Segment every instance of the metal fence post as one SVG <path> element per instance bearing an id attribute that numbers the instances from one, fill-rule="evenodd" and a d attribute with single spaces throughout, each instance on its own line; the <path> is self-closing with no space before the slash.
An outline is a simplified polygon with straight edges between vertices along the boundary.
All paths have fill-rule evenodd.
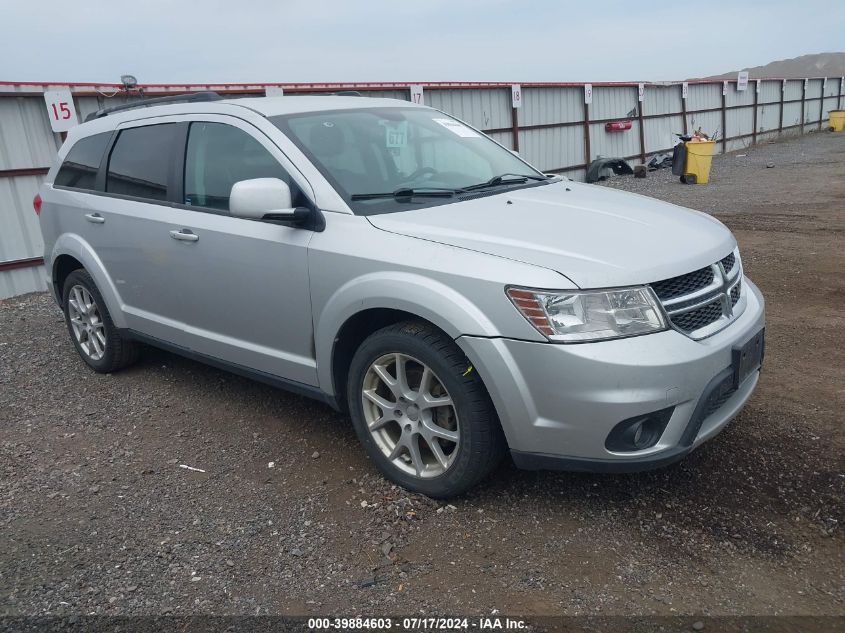
<path id="1" fill-rule="evenodd" d="M 512 145 L 514 151 L 519 152 L 519 130 L 518 113 L 516 107 L 512 107 L 512 112 L 511 116 L 512 120 Z"/>
<path id="2" fill-rule="evenodd" d="M 644 165 L 646 156 L 645 143 L 644 127 L 643 108 L 644 100 L 642 101 L 638 101 L 638 107 L 639 133 L 640 155 L 641 161 Z"/>
<path id="3" fill-rule="evenodd" d="M 808 83 L 808 79 L 805 78 L 802 83 L 801 111 L 800 118 L 800 135 L 804 135 L 805 111 L 806 91 Z"/>
<path id="4" fill-rule="evenodd" d="M 682 126 L 682 131 L 685 136 L 688 132 L 687 113 L 687 109 L 686 100 L 683 94 L 683 84 L 680 84 L 681 95 L 682 115 L 683 119 Z"/>
<path id="5" fill-rule="evenodd" d="M 786 84 L 785 80 L 781 80 L 780 93 L 779 119 L 778 132 L 778 136 L 780 137 L 782 133 L 783 127 L 784 105 L 784 96 L 785 92 Z"/>
<path id="6" fill-rule="evenodd" d="M 824 107 L 825 93 L 825 89 L 826 77 L 822 81 L 820 96 L 819 120 L 818 125 L 818 130 L 821 131 L 822 127 Z"/>
<path id="7" fill-rule="evenodd" d="M 752 144 L 756 145 L 757 141 L 758 115 L 758 94 L 757 89 L 759 86 L 759 79 L 755 83 L 754 90 L 753 121 L 752 140 Z"/>
<path id="8" fill-rule="evenodd" d="M 583 109 L 584 119 L 583 123 L 584 135 L 585 163 L 585 168 L 588 168 L 591 161 L 590 131 L 589 103 L 588 105 L 585 99 Z"/>
<path id="9" fill-rule="evenodd" d="M 726 143 L 727 139 L 726 126 L 726 98 L 728 82 L 723 82 L 722 86 L 721 107 L 722 142 L 722 152 L 723 154 L 727 152 L 727 148 Z"/>

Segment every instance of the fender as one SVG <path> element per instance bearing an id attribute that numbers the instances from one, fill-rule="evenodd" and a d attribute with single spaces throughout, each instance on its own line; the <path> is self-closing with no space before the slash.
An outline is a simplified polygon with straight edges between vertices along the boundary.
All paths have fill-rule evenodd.
<path id="1" fill-rule="evenodd" d="M 319 384 L 322 390 L 331 395 L 335 395 L 332 373 L 332 357 L 335 339 L 343 324 L 354 315 L 367 309 L 380 308 L 400 310 L 414 314 L 434 324 L 454 339 L 465 334 L 487 337 L 500 335 L 490 320 L 472 301 L 449 286 L 418 274 L 403 272 L 380 272 L 365 275 L 352 279 L 338 289 L 318 312 L 319 318 L 315 323 L 315 347 Z"/>
<path id="2" fill-rule="evenodd" d="M 101 260 L 90 245 L 78 234 L 64 233 L 56 240 L 50 255 L 49 266 L 49 273 L 52 279 L 54 264 L 57 258 L 63 255 L 70 255 L 79 261 L 94 280 L 104 300 L 107 309 L 116 327 L 125 328 L 126 324 L 122 308 L 123 304 L 118 291 Z"/>

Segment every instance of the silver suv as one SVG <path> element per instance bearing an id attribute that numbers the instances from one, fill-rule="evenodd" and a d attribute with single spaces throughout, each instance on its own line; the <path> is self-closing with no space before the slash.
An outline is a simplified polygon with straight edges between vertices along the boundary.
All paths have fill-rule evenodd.
<path id="1" fill-rule="evenodd" d="M 158 346 L 322 401 L 349 414 L 368 456 L 386 477 L 409 489 L 440 498 L 462 493 L 490 472 L 507 450 L 519 467 L 621 472 L 646 469 L 674 462 L 720 431 L 739 411 L 757 384 L 763 353 L 764 304 L 760 292 L 745 275 L 733 235 L 715 218 L 660 201 L 545 175 L 474 128 L 442 112 L 403 101 L 345 96 L 296 96 L 224 100 L 200 93 L 174 102 L 103 110 L 70 133 L 35 202 L 45 239 L 45 263 L 72 340 L 83 360 L 97 372 L 113 372 L 136 360 L 140 343 Z"/>

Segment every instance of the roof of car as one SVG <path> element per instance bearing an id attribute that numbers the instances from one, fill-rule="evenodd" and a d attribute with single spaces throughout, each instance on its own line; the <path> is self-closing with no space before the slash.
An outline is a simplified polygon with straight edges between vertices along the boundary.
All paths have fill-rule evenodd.
<path id="1" fill-rule="evenodd" d="M 213 100 L 193 103 L 179 102 L 124 109 L 93 119 L 71 129 L 68 134 L 69 146 L 78 138 L 112 130 L 124 122 L 161 116 L 204 113 L 213 114 L 234 114 L 232 107 L 248 109 L 257 114 L 265 117 L 290 114 L 361 108 L 424 107 L 405 100 L 348 96 L 304 96 L 292 95 L 279 97 L 265 97 Z"/>
<path id="2" fill-rule="evenodd" d="M 365 108 L 410 107 L 423 107 L 408 101 L 394 99 L 351 96 L 305 96 L 291 95 L 278 97 L 263 97 L 232 99 L 223 100 L 215 103 L 237 105 L 247 107 L 267 116 L 273 116 L 297 113 L 327 111 L 331 110 Z"/>

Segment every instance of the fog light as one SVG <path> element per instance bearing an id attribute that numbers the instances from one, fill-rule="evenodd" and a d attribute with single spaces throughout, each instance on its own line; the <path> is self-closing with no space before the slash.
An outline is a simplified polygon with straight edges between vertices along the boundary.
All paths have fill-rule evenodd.
<path id="1" fill-rule="evenodd" d="M 665 409 L 628 419 L 617 424 L 608 435 L 605 444 L 607 450 L 615 452 L 626 452 L 637 451 L 652 447 L 659 441 L 674 410 L 674 406 Z"/>
<path id="2" fill-rule="evenodd" d="M 633 443 L 635 447 L 640 448 L 643 435 L 643 422 L 638 422 L 640 423 L 635 424 L 635 429 L 633 439 Z"/>

